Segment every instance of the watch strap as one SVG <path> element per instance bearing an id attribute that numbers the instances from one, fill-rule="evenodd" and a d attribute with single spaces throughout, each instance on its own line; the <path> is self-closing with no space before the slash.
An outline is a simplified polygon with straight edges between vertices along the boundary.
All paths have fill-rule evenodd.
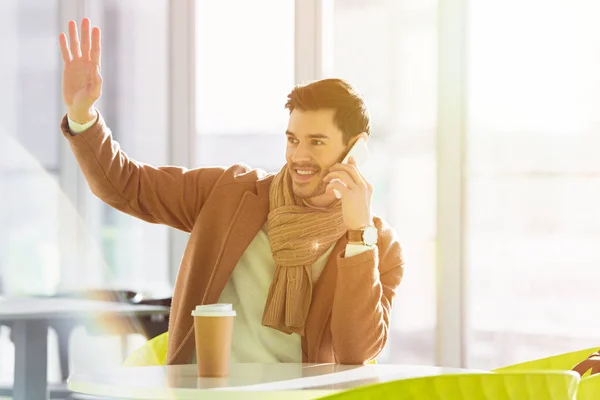
<path id="1" fill-rule="evenodd" d="M 349 243 L 364 244 L 363 233 L 364 235 L 364 231 L 365 230 L 362 229 L 358 230 L 348 230 L 346 236 L 347 239 Z"/>

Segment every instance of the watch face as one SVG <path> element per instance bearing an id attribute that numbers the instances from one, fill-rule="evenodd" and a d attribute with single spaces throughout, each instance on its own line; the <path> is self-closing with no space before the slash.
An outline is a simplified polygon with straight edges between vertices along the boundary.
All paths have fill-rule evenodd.
<path id="1" fill-rule="evenodd" d="M 377 243 L 377 241 L 378 233 L 376 228 L 372 226 L 369 226 L 364 229 L 363 238 L 363 240 L 365 244 L 371 246 Z"/>

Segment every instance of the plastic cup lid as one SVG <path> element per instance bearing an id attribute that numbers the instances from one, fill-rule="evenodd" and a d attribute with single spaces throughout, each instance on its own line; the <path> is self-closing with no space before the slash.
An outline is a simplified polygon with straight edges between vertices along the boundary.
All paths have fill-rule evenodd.
<path id="1" fill-rule="evenodd" d="M 195 309 L 191 312 L 192 316 L 208 316 L 206 317 L 236 316 L 236 311 L 232 309 L 232 304 L 209 304 L 207 305 L 197 305 Z"/>

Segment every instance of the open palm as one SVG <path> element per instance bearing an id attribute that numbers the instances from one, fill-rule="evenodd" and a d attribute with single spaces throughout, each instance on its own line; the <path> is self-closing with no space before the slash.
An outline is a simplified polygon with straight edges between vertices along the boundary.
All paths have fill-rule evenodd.
<path id="1" fill-rule="evenodd" d="M 63 99 L 69 110 L 69 114 L 75 114 L 83 115 L 90 110 L 101 95 L 102 81 L 100 73 L 101 39 L 100 31 L 96 26 L 90 33 L 90 19 L 84 18 L 81 24 L 81 41 L 79 40 L 76 22 L 70 21 L 68 25 L 69 41 L 64 33 L 60 33 L 59 40 L 62 57 L 64 62 L 63 81 Z"/>

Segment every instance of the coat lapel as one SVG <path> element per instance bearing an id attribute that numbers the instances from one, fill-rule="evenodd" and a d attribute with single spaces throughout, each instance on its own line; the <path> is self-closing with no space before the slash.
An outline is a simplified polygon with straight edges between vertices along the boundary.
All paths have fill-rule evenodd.
<path id="1" fill-rule="evenodd" d="M 257 182 L 257 193 L 249 191 L 245 192 L 231 221 L 226 240 L 219 253 L 218 260 L 215 267 L 202 300 L 201 304 L 209 304 L 216 303 L 226 283 L 242 255 L 248 246 L 255 237 L 267 218 L 269 210 L 269 189 L 273 176 L 268 175 Z M 179 351 L 186 346 L 192 347 L 194 337 L 192 324 L 187 333 L 184 340 L 176 351 L 184 355 L 191 352 Z M 190 361 L 179 356 L 177 363 Z"/>
<path id="2" fill-rule="evenodd" d="M 310 309 L 307 317 L 305 334 L 306 340 L 308 362 L 313 362 L 317 357 L 324 331 L 327 326 L 327 321 L 331 313 L 337 278 L 337 257 L 340 252 L 344 251 L 348 240 L 343 236 L 335 245 L 319 278 L 314 286 Z"/>
<path id="3" fill-rule="evenodd" d="M 219 258 L 214 272 L 212 276 L 204 299 L 203 304 L 209 304 L 217 302 L 220 295 L 226 283 L 244 252 L 255 237 L 267 219 L 269 208 L 269 197 L 251 192 L 246 192 L 243 197 L 237 210 L 232 220 L 228 231 L 226 240 L 220 252 Z"/>

